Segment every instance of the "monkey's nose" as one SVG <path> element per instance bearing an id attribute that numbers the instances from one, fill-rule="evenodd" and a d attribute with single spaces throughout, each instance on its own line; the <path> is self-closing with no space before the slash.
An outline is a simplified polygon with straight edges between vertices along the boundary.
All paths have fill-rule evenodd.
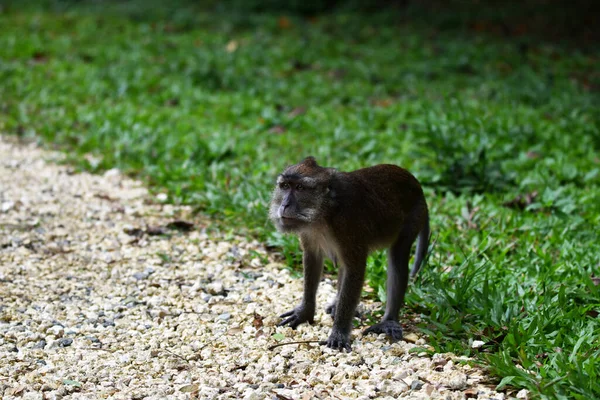
<path id="1" fill-rule="evenodd" d="M 280 206 L 277 213 L 278 218 L 283 218 L 284 216 L 285 209 L 288 207 L 284 205 L 280 205 Z"/>

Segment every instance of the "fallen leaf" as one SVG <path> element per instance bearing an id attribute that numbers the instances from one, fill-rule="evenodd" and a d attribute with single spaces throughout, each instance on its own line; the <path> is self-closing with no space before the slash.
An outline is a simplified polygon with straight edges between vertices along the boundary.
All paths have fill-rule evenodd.
<path id="1" fill-rule="evenodd" d="M 342 79 L 346 76 L 347 72 L 345 69 L 339 68 L 337 69 L 331 70 L 328 74 L 329 77 L 337 80 L 341 80 Z"/>
<path id="2" fill-rule="evenodd" d="M 112 198 L 108 195 L 104 193 L 96 193 L 94 196 L 94 197 L 105 200 L 110 201 L 114 201 L 116 200 Z"/>
<path id="3" fill-rule="evenodd" d="M 278 393 L 274 390 L 273 389 L 273 393 L 274 393 L 276 398 L 280 400 L 292 400 L 292 399 L 288 397 Z"/>
<path id="4" fill-rule="evenodd" d="M 126 228 L 122 231 L 128 235 L 136 237 L 138 237 L 138 238 L 142 236 L 144 232 L 142 229 L 138 228 Z"/>
<path id="5" fill-rule="evenodd" d="M 80 382 L 73 380 L 66 379 L 62 382 L 66 385 L 77 387 L 81 387 L 83 385 Z"/>
<path id="6" fill-rule="evenodd" d="M 286 338 L 285 337 L 283 334 L 279 333 L 276 333 L 272 335 L 272 338 L 278 341 L 280 341 Z"/>
<path id="7" fill-rule="evenodd" d="M 179 391 L 183 393 L 189 393 L 196 392 L 199 390 L 199 386 L 196 384 L 188 384 L 190 385 L 186 385 L 180 388 Z"/>
<path id="8" fill-rule="evenodd" d="M 290 111 L 288 115 L 288 116 L 292 118 L 295 117 L 305 114 L 306 110 L 307 110 L 306 107 L 296 107 Z"/>
<path id="9" fill-rule="evenodd" d="M 310 400 L 314 398 L 314 392 L 307 392 L 303 394 L 301 399 L 304 400 Z"/>
<path id="10" fill-rule="evenodd" d="M 18 395 L 23 392 L 26 388 L 26 386 L 22 385 L 7 390 L 7 394 L 10 395 L 14 396 Z"/>
<path id="11" fill-rule="evenodd" d="M 252 324 L 256 329 L 260 329 L 263 325 L 263 321 L 264 317 L 263 317 L 259 314 L 255 312 L 254 314 L 254 318 Z"/>
<path id="12" fill-rule="evenodd" d="M 434 386 L 429 384 L 426 384 L 424 388 L 428 396 L 431 396 L 434 390 Z"/>
<path id="13" fill-rule="evenodd" d="M 40 51 L 35 51 L 32 56 L 32 60 L 37 63 L 42 63 L 46 62 L 48 58 L 46 54 L 45 53 Z"/>
<path id="14" fill-rule="evenodd" d="M 309 70 L 312 68 L 311 64 L 302 62 L 303 61 L 298 60 L 294 60 L 292 63 L 292 67 L 297 71 L 302 71 Z"/>
<path id="15" fill-rule="evenodd" d="M 502 205 L 509 208 L 513 208 L 523 210 L 528 206 L 531 205 L 538 196 L 538 192 L 536 191 L 523 195 L 519 195 L 514 199 L 504 203 Z"/>
<path id="16" fill-rule="evenodd" d="M 166 232 L 165 228 L 161 226 L 147 226 L 146 231 L 147 234 L 150 235 L 155 236 L 165 234 Z"/>
<path id="17" fill-rule="evenodd" d="M 232 328 L 227 331 L 228 335 L 235 335 L 243 332 L 243 329 L 240 327 L 235 327 L 237 328 Z"/>
<path id="18" fill-rule="evenodd" d="M 95 57 L 89 54 L 81 54 L 80 57 L 85 63 L 90 63 L 94 61 Z"/>
<path id="19" fill-rule="evenodd" d="M 281 16 L 278 20 L 278 25 L 280 29 L 287 29 L 291 28 L 292 24 L 290 20 L 285 16 Z"/>
<path id="20" fill-rule="evenodd" d="M 180 102 L 179 98 L 173 98 L 169 99 L 164 103 L 168 106 L 175 107 L 173 106 L 177 106 L 181 103 Z"/>
<path id="21" fill-rule="evenodd" d="M 271 133 L 277 134 L 281 134 L 286 132 L 286 128 L 284 126 L 280 125 L 274 125 L 270 130 Z"/>
<path id="22" fill-rule="evenodd" d="M 170 222 L 165 226 L 169 229 L 171 229 L 178 230 L 188 232 L 194 229 L 194 224 L 190 222 L 182 220 L 175 220 L 171 222 Z"/>
<path id="23" fill-rule="evenodd" d="M 393 99 L 389 98 L 385 98 L 383 99 L 375 99 L 371 100 L 371 104 L 375 106 L 382 107 L 386 108 L 394 104 L 394 103 Z"/>

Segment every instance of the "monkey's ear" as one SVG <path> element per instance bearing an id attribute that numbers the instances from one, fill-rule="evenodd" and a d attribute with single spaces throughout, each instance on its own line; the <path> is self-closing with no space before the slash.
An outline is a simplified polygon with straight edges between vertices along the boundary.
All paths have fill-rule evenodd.
<path id="1" fill-rule="evenodd" d="M 305 164 L 310 167 L 317 167 L 318 165 L 315 158 L 312 156 L 308 156 L 300 163 Z"/>
<path id="2" fill-rule="evenodd" d="M 329 198 L 333 199 L 335 198 L 337 194 L 332 184 L 329 184 L 326 188 L 325 193 Z"/>

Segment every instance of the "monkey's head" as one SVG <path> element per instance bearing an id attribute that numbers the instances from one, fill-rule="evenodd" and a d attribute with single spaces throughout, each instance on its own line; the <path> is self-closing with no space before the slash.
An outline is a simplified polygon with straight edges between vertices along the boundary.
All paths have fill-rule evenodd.
<path id="1" fill-rule="evenodd" d="M 319 166 L 313 157 L 307 157 L 299 163 L 288 167 L 278 176 L 270 205 L 269 216 L 279 231 L 284 232 L 298 232 L 310 227 L 312 224 L 320 222 L 324 216 L 325 211 L 331 198 L 330 194 L 330 186 L 332 178 L 336 170 L 332 168 L 326 168 Z"/>

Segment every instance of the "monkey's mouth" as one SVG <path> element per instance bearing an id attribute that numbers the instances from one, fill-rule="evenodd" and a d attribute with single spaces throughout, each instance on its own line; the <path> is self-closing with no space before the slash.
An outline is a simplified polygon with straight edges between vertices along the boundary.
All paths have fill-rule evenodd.
<path id="1" fill-rule="evenodd" d="M 283 227 L 287 228 L 291 228 L 299 226 L 303 224 L 303 222 L 301 219 L 288 217 L 283 216 L 279 218 L 280 225 Z"/>

